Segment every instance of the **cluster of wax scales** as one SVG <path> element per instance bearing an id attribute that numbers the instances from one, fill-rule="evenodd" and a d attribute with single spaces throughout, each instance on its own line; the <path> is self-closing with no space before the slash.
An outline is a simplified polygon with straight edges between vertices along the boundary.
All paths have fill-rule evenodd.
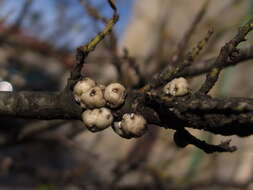
<path id="1" fill-rule="evenodd" d="M 97 83 L 90 78 L 86 77 L 76 83 L 73 90 L 75 100 L 79 103 L 81 107 L 86 110 L 82 113 L 82 119 L 85 125 L 90 131 L 95 132 L 103 130 L 111 126 L 117 134 L 125 138 L 138 137 L 142 136 L 145 132 L 147 128 L 147 123 L 145 119 L 142 115 L 134 113 L 127 113 L 123 115 L 121 121 L 115 121 L 112 113 L 112 109 L 116 109 L 123 105 L 125 101 L 126 97 L 126 90 L 124 86 L 118 83 L 112 83 L 107 86 L 102 85 Z"/>
<path id="2" fill-rule="evenodd" d="M 102 85 L 97 83 L 90 78 L 86 77 L 76 83 L 73 90 L 75 100 L 79 103 L 81 107 L 86 110 L 82 113 L 82 119 L 85 125 L 90 131 L 95 132 L 103 130 L 111 126 L 116 133 L 121 136 L 126 138 L 139 137 L 143 135 L 147 129 L 147 121 L 142 115 L 134 113 L 126 113 L 122 116 L 121 121 L 115 121 L 112 113 L 112 109 L 116 109 L 123 105 L 125 101 L 126 97 L 126 90 L 124 86 L 118 83 L 112 83 L 107 86 Z M 175 96 L 182 96 L 188 93 L 189 90 L 187 81 L 183 78 L 179 78 L 173 80 L 165 85 L 163 89 L 164 93 L 168 95 Z"/>

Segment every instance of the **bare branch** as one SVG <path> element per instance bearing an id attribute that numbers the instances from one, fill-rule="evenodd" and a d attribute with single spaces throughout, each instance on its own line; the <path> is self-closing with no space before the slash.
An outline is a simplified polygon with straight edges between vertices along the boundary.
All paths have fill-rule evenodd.
<path id="1" fill-rule="evenodd" d="M 0 92 L 0 115 L 8 117 L 26 118 L 41 119 L 45 120 L 58 119 L 64 119 L 68 120 L 73 119 L 79 119 L 82 112 L 81 107 L 77 105 L 73 99 L 71 94 L 65 94 L 46 92 Z"/>
<path id="2" fill-rule="evenodd" d="M 186 145 L 191 144 L 199 148 L 207 153 L 222 152 L 232 152 L 236 151 L 236 147 L 232 146 L 231 147 L 229 146 L 230 140 L 220 143 L 222 144 L 216 145 L 209 144 L 204 141 L 198 139 L 192 135 L 186 130 L 184 129 L 179 129 L 181 130 L 177 130 L 174 135 L 174 140 L 177 145 L 183 147 L 188 146 Z"/>
<path id="3" fill-rule="evenodd" d="M 212 58 L 205 60 L 197 62 L 198 63 L 193 64 L 188 67 L 184 68 L 184 70 L 176 75 L 176 77 L 183 76 L 185 77 L 194 76 L 206 73 L 210 71 L 211 71 L 212 68 L 216 67 L 215 62 L 215 58 Z M 233 59 L 230 59 L 225 62 L 222 63 L 217 67 L 224 68 L 231 66 L 234 66 L 238 64 L 245 63 L 245 61 L 247 61 L 253 59 L 253 46 L 249 46 L 251 47 L 244 48 L 239 50 L 238 54 L 233 57 Z"/>
<path id="4" fill-rule="evenodd" d="M 71 75 L 68 81 L 67 88 L 65 89 L 72 89 L 75 83 L 82 77 L 81 75 L 81 71 L 86 58 L 89 54 L 89 53 L 93 51 L 96 47 L 111 31 L 114 26 L 117 22 L 119 18 L 119 15 L 115 12 L 113 16 L 108 22 L 104 29 L 93 38 L 89 43 L 78 48 L 77 47 L 76 60 L 76 64 L 72 70 L 71 73 Z M 112 5 L 112 4 L 109 0 L 111 7 Z"/>
<path id="5" fill-rule="evenodd" d="M 205 14 L 208 6 L 209 5 L 209 1 L 205 1 L 205 2 L 199 12 L 196 16 L 193 22 L 180 43 L 179 44 L 176 52 L 175 55 L 173 55 L 166 68 L 163 69 L 163 72 L 159 73 L 153 77 L 153 78 L 149 84 L 144 87 L 144 90 L 147 91 L 150 89 L 153 89 L 165 84 L 167 82 L 173 79 L 173 77 L 185 67 L 190 63 L 186 60 L 190 60 L 188 59 L 187 58 L 184 62 L 184 57 L 185 51 L 190 40 L 200 21 L 201 21 Z M 208 35 L 207 40 L 210 37 L 212 32 L 209 32 Z M 189 53 L 186 57 L 190 58 L 189 57 Z M 200 50 L 203 48 L 197 48 Z M 198 54 L 199 53 L 195 54 L 198 55 Z M 197 43 L 200 44 L 202 43 Z"/>
<path id="6" fill-rule="evenodd" d="M 248 33 L 253 29 L 253 20 L 250 20 L 249 22 L 239 29 L 239 30 L 235 37 L 227 43 L 226 44 L 226 45 L 221 48 L 220 53 L 216 60 L 214 65 L 217 66 L 211 70 L 212 71 L 207 74 L 206 80 L 199 90 L 198 93 L 202 93 L 207 94 L 215 84 L 218 79 L 218 77 L 222 68 L 218 67 L 221 65 L 227 62 L 227 60 L 233 56 L 232 54 L 235 53 L 239 52 L 238 51 L 236 48 L 240 43 L 246 40 L 245 38 Z"/>

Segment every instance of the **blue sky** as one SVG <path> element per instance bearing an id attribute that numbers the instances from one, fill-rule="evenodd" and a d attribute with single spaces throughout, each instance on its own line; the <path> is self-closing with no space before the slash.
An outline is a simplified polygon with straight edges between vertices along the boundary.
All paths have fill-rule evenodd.
<path id="1" fill-rule="evenodd" d="M 52 30 L 57 18 L 56 11 L 57 7 L 55 2 L 61 1 L 63 3 L 67 3 L 70 8 L 67 12 L 68 16 L 70 17 L 81 12 L 84 12 L 84 9 L 79 5 L 78 0 L 32 0 L 34 1 L 30 12 L 39 13 L 43 15 L 41 18 L 43 23 L 46 23 L 46 27 L 47 34 L 45 31 L 44 37 L 49 33 L 51 28 Z M 117 24 L 116 28 L 115 28 L 118 35 L 122 34 L 128 22 L 132 12 L 132 8 L 134 0 L 118 0 L 117 3 L 120 15 L 120 20 Z M 22 6 L 21 6 L 26 0 L 5 0 L 5 5 L 1 6 L 0 17 L 8 15 L 8 23 L 13 22 L 16 18 Z M 111 11 L 110 7 L 105 4 L 106 0 L 89 0 L 95 5 L 104 4 L 102 11 L 103 15 L 108 17 L 112 15 L 112 11 Z M 84 23 L 87 22 L 87 18 L 83 18 L 80 22 Z M 24 26 L 28 25 L 31 26 L 31 23 L 24 22 Z M 87 38 L 90 38 L 92 36 L 87 35 Z M 78 44 L 79 39 L 75 39 Z"/>

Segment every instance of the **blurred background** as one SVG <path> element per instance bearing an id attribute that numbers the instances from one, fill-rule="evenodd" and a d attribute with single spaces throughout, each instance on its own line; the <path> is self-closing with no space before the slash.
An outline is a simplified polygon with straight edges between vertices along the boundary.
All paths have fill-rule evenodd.
<path id="1" fill-rule="evenodd" d="M 49 121 L 27 120 L 0 117 L 1 124 L 0 135 L 0 189 L 7 190 L 33 189 L 37 190 L 122 189 L 151 189 L 196 190 L 200 189 L 211 190 L 233 190 L 238 189 L 253 190 L 253 160 L 252 137 L 240 138 L 232 136 L 232 144 L 238 146 L 236 153 L 206 154 L 192 146 L 180 149 L 173 144 L 173 130 L 159 129 L 155 126 L 149 126 L 149 131 L 143 138 L 127 140 L 120 138 L 109 128 L 102 132 L 94 134 L 86 130 L 80 121 L 65 121 L 59 120 Z M 105 18 L 110 18 L 112 11 L 105 0 L 0 0 L 0 79 L 11 83 L 15 91 L 26 90 L 41 91 L 56 91 L 64 88 L 70 70 L 74 63 L 75 49 L 82 44 L 86 43 L 100 31 L 104 25 Z M 176 50 L 177 45 L 193 21 L 203 4 L 204 0 L 117 0 L 120 18 L 112 35 L 107 37 L 88 58 L 87 63 L 83 70 L 84 74 L 91 77 L 104 84 L 119 80 L 129 88 L 138 88 L 163 67 Z M 199 57 L 197 61 L 217 56 L 220 48 L 235 34 L 237 28 L 253 16 L 253 0 L 211 0 L 205 15 L 199 24 L 189 45 L 189 49 L 205 36 L 208 30 L 212 27 L 215 33 L 208 45 Z M 253 70 L 252 61 L 224 70 L 219 82 L 212 91 L 213 96 L 234 96 L 253 97 L 253 83 L 251 79 Z M 211 143 L 219 143 L 222 137 L 199 131 L 191 130 L 194 135 Z M 189 78 L 192 89 L 197 89 L 203 80 L 203 76 Z M 248 41 L 239 46 L 246 47 L 253 43 L 253 38 L 251 33 Z"/>

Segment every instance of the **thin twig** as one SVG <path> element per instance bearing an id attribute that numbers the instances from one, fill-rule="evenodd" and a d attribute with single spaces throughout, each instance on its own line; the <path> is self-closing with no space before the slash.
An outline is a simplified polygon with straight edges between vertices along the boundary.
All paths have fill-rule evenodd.
<path id="1" fill-rule="evenodd" d="M 68 83 L 65 89 L 68 90 L 72 90 L 73 87 L 76 82 L 82 78 L 82 76 L 81 72 L 86 59 L 90 52 L 92 52 L 96 47 L 111 31 L 114 26 L 117 22 L 119 18 L 119 15 L 117 14 L 117 10 L 115 7 L 115 5 L 113 6 L 112 2 L 108 0 L 114 11 L 115 11 L 113 16 L 108 22 L 102 31 L 97 34 L 94 38 L 90 40 L 90 42 L 85 45 L 81 46 L 78 49 L 77 47 L 76 60 L 76 64 L 73 69 L 72 68 L 70 79 L 69 77 Z"/>
<path id="2" fill-rule="evenodd" d="M 227 62 L 229 58 L 233 59 L 233 53 L 238 53 L 237 46 L 242 42 L 246 40 L 245 38 L 248 33 L 253 29 L 253 20 L 250 20 L 249 22 L 240 28 L 239 28 L 238 32 L 234 38 L 227 43 L 221 48 L 220 53 L 216 60 L 214 64 L 216 67 L 214 68 L 207 74 L 206 79 L 204 83 L 201 87 L 198 92 L 199 93 L 207 94 L 210 91 L 217 81 L 220 73 L 222 69 L 219 66 Z"/>

